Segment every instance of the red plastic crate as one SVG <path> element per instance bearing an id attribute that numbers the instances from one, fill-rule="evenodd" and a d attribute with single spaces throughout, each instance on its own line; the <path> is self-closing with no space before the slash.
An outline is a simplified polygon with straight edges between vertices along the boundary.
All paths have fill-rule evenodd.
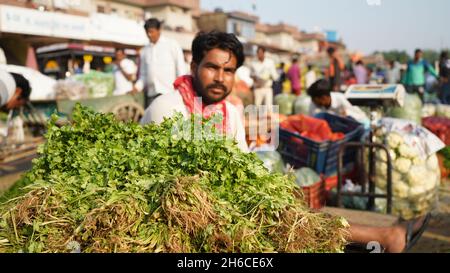
<path id="1" fill-rule="evenodd" d="M 312 209 L 319 209 L 325 206 L 326 200 L 326 194 L 325 181 L 322 176 L 320 181 L 316 183 L 311 186 L 305 187 L 301 187 L 303 193 L 303 197 L 308 206 Z"/>

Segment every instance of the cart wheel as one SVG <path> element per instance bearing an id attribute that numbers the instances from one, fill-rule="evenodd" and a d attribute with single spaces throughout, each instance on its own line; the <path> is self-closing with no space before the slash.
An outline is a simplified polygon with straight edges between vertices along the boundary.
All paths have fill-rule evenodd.
<path id="1" fill-rule="evenodd" d="M 115 115 L 118 120 L 125 122 L 131 121 L 138 122 L 143 117 L 144 113 L 144 108 L 139 104 L 135 102 L 128 102 L 126 103 L 122 103 L 111 108 L 110 112 L 111 112 Z"/>

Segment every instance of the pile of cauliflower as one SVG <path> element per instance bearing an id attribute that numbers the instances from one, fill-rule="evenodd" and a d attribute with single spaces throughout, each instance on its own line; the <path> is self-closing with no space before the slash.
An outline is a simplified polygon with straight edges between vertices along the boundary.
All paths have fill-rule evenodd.
<path id="1" fill-rule="evenodd" d="M 393 213 L 406 220 L 409 220 L 425 214 L 433 209 L 437 202 L 438 194 L 438 190 L 440 183 L 440 171 L 438 159 L 436 154 L 423 158 L 420 154 L 418 148 L 407 144 L 401 134 L 395 132 L 391 132 L 384 136 L 384 141 L 389 150 L 389 152 L 392 162 Z M 381 150 L 377 152 L 376 175 L 376 180 L 377 192 L 386 193 L 387 183 L 387 153 Z M 380 211 L 384 211 L 386 204 L 385 200 L 380 199 L 376 201 L 377 207 Z"/>

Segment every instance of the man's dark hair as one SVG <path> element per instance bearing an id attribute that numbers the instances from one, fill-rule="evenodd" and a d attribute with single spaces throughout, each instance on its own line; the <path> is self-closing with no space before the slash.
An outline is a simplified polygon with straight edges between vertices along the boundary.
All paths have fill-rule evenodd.
<path id="1" fill-rule="evenodd" d="M 313 65 L 312 64 L 308 64 L 307 66 L 308 70 L 313 70 Z"/>
<path id="2" fill-rule="evenodd" d="M 362 60 L 358 60 L 356 63 L 356 65 L 364 65 L 363 61 Z"/>
<path id="3" fill-rule="evenodd" d="M 243 46 L 241 42 L 237 38 L 234 34 L 216 31 L 212 31 L 207 33 L 203 32 L 198 33 L 194 40 L 192 44 L 192 59 L 195 64 L 200 64 L 202 60 L 209 50 L 216 49 L 216 48 L 224 50 L 229 51 L 234 54 L 237 60 L 237 68 L 243 65 L 245 58 Z"/>
<path id="4" fill-rule="evenodd" d="M 420 49 L 416 49 L 415 52 L 415 54 L 422 53 L 422 50 Z"/>
<path id="5" fill-rule="evenodd" d="M 117 53 L 120 52 L 125 53 L 125 49 L 121 48 L 116 48 L 115 52 Z"/>
<path id="6" fill-rule="evenodd" d="M 146 21 L 144 25 L 144 29 L 147 31 L 152 28 L 159 30 L 160 30 L 162 22 L 155 18 L 151 18 L 147 20 Z"/>
<path id="7" fill-rule="evenodd" d="M 327 53 L 330 55 L 333 54 L 336 50 L 334 47 L 330 47 L 327 49 Z"/>
<path id="8" fill-rule="evenodd" d="M 266 48 L 263 46 L 258 46 L 257 51 L 257 52 L 261 50 L 262 50 L 264 54 L 266 52 Z"/>
<path id="9" fill-rule="evenodd" d="M 328 80 L 321 79 L 317 81 L 308 88 L 307 92 L 310 97 L 315 98 L 313 97 L 329 96 L 331 92 L 331 86 Z"/>
<path id="10" fill-rule="evenodd" d="M 10 73 L 14 79 L 15 83 L 16 83 L 16 87 L 21 89 L 22 90 L 21 94 L 19 98 L 21 99 L 28 100 L 30 96 L 31 92 L 31 88 L 28 80 L 21 75 L 16 73 Z"/>
<path id="11" fill-rule="evenodd" d="M 444 61 L 448 59 L 448 51 L 442 51 L 440 57 L 441 60 Z"/>

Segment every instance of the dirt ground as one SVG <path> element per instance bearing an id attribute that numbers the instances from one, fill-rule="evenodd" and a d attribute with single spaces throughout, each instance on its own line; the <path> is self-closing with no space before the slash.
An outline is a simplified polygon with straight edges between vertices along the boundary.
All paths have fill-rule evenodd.
<path id="1" fill-rule="evenodd" d="M 410 252 L 417 253 L 450 253 L 450 181 L 447 180 L 442 183 L 440 190 L 439 202 L 438 206 L 435 211 L 432 212 L 432 217 L 428 227 L 415 247 Z"/>

